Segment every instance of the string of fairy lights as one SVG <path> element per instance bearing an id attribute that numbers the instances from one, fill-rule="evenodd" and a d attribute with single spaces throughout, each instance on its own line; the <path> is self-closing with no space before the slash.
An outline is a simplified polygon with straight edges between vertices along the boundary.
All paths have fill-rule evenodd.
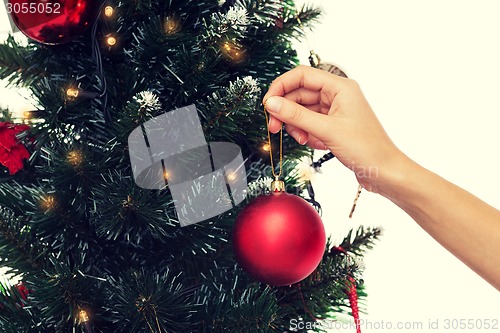
<path id="1" fill-rule="evenodd" d="M 77 83 L 70 84 L 63 88 L 65 103 L 72 103 L 78 100 L 87 99 L 94 99 L 102 97 L 106 94 L 105 78 L 101 70 L 102 63 L 100 50 L 94 49 L 94 55 L 98 64 L 98 71 L 101 71 L 101 79 L 104 83 L 104 91 L 100 92 L 95 92 L 82 89 Z M 217 44 L 223 58 L 235 64 L 242 62 L 247 57 L 247 50 L 241 45 L 235 41 L 231 40 L 223 40 Z M 46 213 L 57 213 L 60 208 L 58 204 L 57 194 L 51 193 L 40 196 L 39 202 L 39 209 Z M 112 50 L 120 46 L 119 35 L 115 32 L 110 32 L 104 33 L 102 39 L 104 43 L 97 41 L 95 31 L 92 35 L 94 46 L 107 48 L 108 50 Z M 89 309 L 80 308 L 75 315 L 75 323 L 81 326 L 85 333 L 94 333 L 92 322 Z M 72 149 L 66 153 L 66 160 L 67 164 L 76 170 L 81 168 L 84 164 L 86 160 L 85 154 L 79 149 Z M 174 15 L 168 15 L 163 21 L 162 29 L 165 34 L 172 35 L 179 33 L 182 29 L 181 21 Z M 22 112 L 22 122 L 27 123 L 36 122 L 40 116 L 44 115 L 44 110 L 30 110 Z M 117 14 L 117 10 L 112 5 L 103 5 L 100 11 L 105 20 L 112 20 L 116 18 Z M 146 317 L 143 309 L 139 307 L 138 310 L 143 315 L 150 330 L 154 333 L 156 328 L 153 329 L 152 325 Z M 271 149 L 268 143 L 264 143 L 261 148 L 263 152 L 267 152 Z M 234 181 L 237 174 L 231 174 L 227 176 L 229 181 Z M 164 176 L 166 180 L 171 177 L 171 173 L 165 169 Z M 161 332 L 157 317 L 155 313 L 157 327 L 159 332 Z M 128 200 L 132 201 L 134 199 L 129 196 Z M 94 28 L 99 24 L 96 22 Z"/>
<path id="2" fill-rule="evenodd" d="M 84 90 L 76 84 L 71 84 L 63 88 L 65 103 L 72 103 L 77 100 L 86 99 L 94 99 L 104 97 L 106 93 L 106 83 L 101 70 L 102 60 L 100 57 L 100 51 L 94 49 L 94 53 L 103 83 L 103 92 L 95 92 Z M 222 40 L 217 43 L 218 48 L 224 58 L 232 63 L 237 64 L 245 60 L 248 55 L 247 49 L 235 40 Z M 170 35 L 175 35 L 182 31 L 182 22 L 174 15 L 168 15 L 163 19 L 162 29 L 165 34 Z M 93 41 L 97 47 L 102 46 L 110 50 L 114 49 L 120 46 L 120 36 L 115 32 L 107 32 L 103 34 L 102 41 L 96 43 L 95 35 L 93 35 Z M 89 309 L 79 308 L 75 317 L 75 322 L 80 325 L 86 333 L 94 333 Z M 79 149 L 72 149 L 66 153 L 66 162 L 76 170 L 81 168 L 84 164 L 86 160 L 85 154 Z M 57 212 L 58 207 L 57 195 L 52 193 L 41 196 L 39 203 L 39 208 L 45 212 Z M 117 15 L 117 10 L 112 5 L 104 4 L 100 11 L 105 20 L 114 20 Z M 28 122 L 36 121 L 37 117 L 44 110 L 33 110 L 23 112 L 23 122 Z M 307 190 L 309 194 L 309 201 L 314 205 L 316 209 L 321 210 L 321 207 L 314 197 L 314 191 L 311 184 L 310 179 L 305 179 L 307 186 Z M 317 171 L 324 162 L 325 162 L 335 157 L 330 153 L 311 165 Z M 260 148 L 262 154 L 270 153 L 271 145 L 263 136 Z M 227 176 L 229 181 L 234 181 L 237 174 L 231 174 Z M 165 170 L 164 177 L 166 180 L 172 176 L 169 171 Z M 145 318 L 150 330 L 154 333 L 153 329 L 147 318 Z M 140 308 L 138 311 L 145 315 Z M 129 196 L 130 201 L 134 199 Z M 105 108 L 107 103 L 103 103 Z M 158 325 L 159 333 L 161 329 Z"/>

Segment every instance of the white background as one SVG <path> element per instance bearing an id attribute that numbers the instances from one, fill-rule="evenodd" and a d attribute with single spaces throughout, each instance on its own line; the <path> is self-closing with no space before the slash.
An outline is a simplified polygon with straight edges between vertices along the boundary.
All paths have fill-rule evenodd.
<path id="1" fill-rule="evenodd" d="M 402 150 L 421 164 L 471 192 L 496 207 L 500 207 L 499 180 L 500 159 L 498 145 L 500 141 L 500 0 L 353 0 L 322 1 L 325 13 L 322 22 L 309 37 L 309 43 L 325 62 L 334 62 L 360 83 L 366 95 L 389 134 Z M 323 206 L 325 225 L 334 238 L 341 238 L 349 228 L 360 224 L 382 226 L 385 231 L 381 241 L 366 256 L 365 282 L 369 295 L 367 303 L 368 313 L 361 317 L 372 322 L 373 328 L 362 327 L 364 333 L 389 331 L 381 328 L 381 323 L 422 322 L 423 329 L 392 330 L 400 332 L 463 332 L 459 330 L 444 330 L 444 319 L 500 319 L 500 293 L 442 248 L 403 212 L 387 200 L 363 191 L 352 221 L 347 218 L 357 187 L 355 177 L 335 160 L 324 165 L 323 173 L 314 178 L 316 194 Z M 0 89 L 0 105 L 9 105 L 18 112 L 30 107 L 24 99 Z M 0 12 L 0 32 L 10 29 L 3 8 Z M 299 46 L 303 63 L 307 64 L 308 46 L 304 43 Z M 439 320 L 440 329 L 433 330 L 427 328 L 429 319 Z M 467 332 L 500 332 L 475 329 Z M 349 328 L 341 332 L 355 332 Z"/>
<path id="2" fill-rule="evenodd" d="M 425 0 L 413 1 L 391 0 L 322 1 L 325 14 L 321 24 L 309 36 L 310 44 L 324 61 L 337 64 L 358 81 L 387 131 L 400 148 L 419 163 L 471 192 L 496 207 L 500 207 L 499 181 L 500 159 L 498 146 L 500 142 L 500 2 L 493 0 Z M 314 179 L 316 194 L 324 208 L 324 222 L 332 236 L 342 235 L 348 227 L 361 224 L 382 226 L 385 231 L 381 241 L 365 258 L 366 269 L 364 276 L 369 297 L 367 303 L 368 314 L 361 317 L 372 322 L 373 328 L 364 327 L 363 332 L 384 332 L 390 329 L 375 329 L 377 323 L 391 322 L 394 328 L 397 322 L 422 322 L 422 329 L 395 330 L 401 332 L 462 332 L 444 329 L 444 319 L 500 319 L 500 293 L 439 245 L 402 211 L 387 200 L 374 194 L 363 192 L 352 220 L 347 218 L 357 187 L 355 177 L 336 160 L 325 165 L 323 173 Z M 440 320 L 438 330 L 427 329 L 429 320 Z M 303 62 L 307 62 L 307 49 L 304 45 Z M 475 329 L 467 332 L 493 332 Z"/>

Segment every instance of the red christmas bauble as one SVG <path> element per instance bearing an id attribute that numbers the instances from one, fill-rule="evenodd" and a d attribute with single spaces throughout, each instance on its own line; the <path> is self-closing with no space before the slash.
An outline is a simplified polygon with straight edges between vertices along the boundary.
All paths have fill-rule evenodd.
<path id="1" fill-rule="evenodd" d="M 60 44 L 68 42 L 81 35 L 85 29 L 95 21 L 100 1 L 98 0 L 9 0 L 7 6 L 7 10 L 16 26 L 28 37 L 43 44 Z"/>
<path id="2" fill-rule="evenodd" d="M 326 241 L 325 230 L 321 218 L 314 208 L 303 199 L 297 196 L 283 192 L 274 192 L 270 194 L 259 196 L 246 206 L 236 219 L 233 232 L 233 247 L 236 259 L 242 268 L 255 279 L 269 285 L 280 286 L 290 285 L 301 281 L 313 272 L 320 262 L 325 251 Z"/>

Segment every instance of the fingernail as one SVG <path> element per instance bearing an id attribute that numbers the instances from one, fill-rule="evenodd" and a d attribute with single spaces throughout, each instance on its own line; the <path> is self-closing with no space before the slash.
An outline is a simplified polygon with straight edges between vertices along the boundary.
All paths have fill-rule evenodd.
<path id="1" fill-rule="evenodd" d="M 282 99 L 279 97 L 278 97 L 274 96 L 276 97 L 271 97 L 266 100 L 265 104 L 266 110 L 272 113 L 278 113 L 280 110 L 282 103 Z"/>
<path id="2" fill-rule="evenodd" d="M 263 97 L 262 101 L 262 105 L 265 106 L 268 98 L 267 95 L 267 94 Z"/>
<path id="3" fill-rule="evenodd" d="M 302 145 L 306 143 L 301 140 L 303 140 L 302 137 L 298 131 L 291 131 L 290 134 L 298 143 Z"/>

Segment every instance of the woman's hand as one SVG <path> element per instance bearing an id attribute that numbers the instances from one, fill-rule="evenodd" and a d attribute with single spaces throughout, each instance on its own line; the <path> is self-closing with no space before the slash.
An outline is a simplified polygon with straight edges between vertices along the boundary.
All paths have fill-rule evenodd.
<path id="1" fill-rule="evenodd" d="M 281 128 L 281 124 L 285 123 L 287 132 L 301 144 L 306 144 L 316 149 L 328 149 L 333 152 L 340 161 L 354 172 L 361 185 L 371 191 L 378 192 L 378 188 L 384 179 L 394 174 L 394 169 L 405 157 L 393 143 L 384 130 L 364 96 L 359 86 L 355 81 L 337 76 L 311 67 L 300 66 L 277 78 L 271 85 L 264 99 L 264 103 L 271 116 L 269 127 L 271 132 L 276 133 Z"/>

